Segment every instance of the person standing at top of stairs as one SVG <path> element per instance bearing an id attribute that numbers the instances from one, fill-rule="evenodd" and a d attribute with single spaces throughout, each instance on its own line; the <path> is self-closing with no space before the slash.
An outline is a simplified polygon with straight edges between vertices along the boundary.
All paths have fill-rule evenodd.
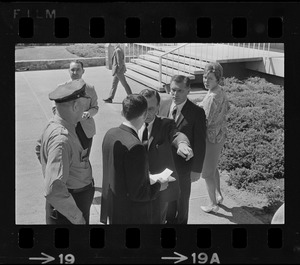
<path id="1" fill-rule="evenodd" d="M 107 103 L 112 103 L 114 97 L 116 92 L 119 80 L 125 89 L 127 94 L 132 94 L 131 88 L 130 87 L 127 82 L 125 77 L 124 74 L 126 71 L 125 61 L 125 57 L 124 52 L 119 43 L 115 45 L 115 47 L 112 58 L 112 72 L 113 78 L 112 87 L 109 94 L 109 97 L 105 99 L 102 100 Z"/>

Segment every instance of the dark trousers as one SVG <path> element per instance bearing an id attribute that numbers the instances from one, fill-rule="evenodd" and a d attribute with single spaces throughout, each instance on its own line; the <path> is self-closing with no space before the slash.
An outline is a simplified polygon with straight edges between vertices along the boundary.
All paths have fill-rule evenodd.
<path id="1" fill-rule="evenodd" d="M 109 98 L 113 99 L 115 95 L 119 81 L 120 81 L 124 88 L 125 88 L 127 95 L 132 94 L 132 91 L 125 78 L 124 73 L 116 73 L 113 78 L 113 79 L 112 87 L 109 94 Z"/>
<path id="2" fill-rule="evenodd" d="M 158 196 L 158 198 L 152 201 L 151 202 L 151 224 L 165 224 L 166 220 L 167 211 L 168 207 L 168 202 L 162 201 Z"/>
<path id="3" fill-rule="evenodd" d="M 90 208 L 92 204 L 95 190 L 93 186 L 91 185 L 89 189 L 77 193 L 72 190 L 69 190 L 69 191 L 73 197 L 78 207 L 82 212 L 87 225 L 88 223 L 89 225 Z M 67 218 L 55 209 L 52 205 L 47 202 L 46 203 L 46 224 L 64 224 L 62 225 L 68 224 L 72 224 Z"/>
<path id="4" fill-rule="evenodd" d="M 190 174 L 188 174 L 184 176 L 183 175 L 179 175 L 179 183 L 181 192 L 180 195 L 179 199 L 177 201 L 169 202 L 168 210 L 166 219 L 168 224 L 187 224 L 188 220 L 189 208 L 189 202 L 191 191 L 191 183 Z"/>
<path id="5" fill-rule="evenodd" d="M 83 148 L 84 149 L 88 149 L 88 151 L 87 155 L 89 156 L 93 139 L 92 137 L 88 139 L 84 131 L 80 122 L 78 122 L 76 126 L 76 133 Z"/>

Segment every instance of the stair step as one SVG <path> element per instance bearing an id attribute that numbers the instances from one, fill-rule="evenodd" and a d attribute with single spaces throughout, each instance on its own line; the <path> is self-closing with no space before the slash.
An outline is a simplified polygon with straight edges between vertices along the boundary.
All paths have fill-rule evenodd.
<path id="1" fill-rule="evenodd" d="M 173 53 L 168 54 L 163 58 L 166 58 L 173 61 L 178 62 L 178 61 L 184 64 L 190 64 L 197 67 L 202 68 L 204 68 L 207 63 L 207 62 L 199 60 L 199 59 L 192 55 L 186 55 L 185 57 L 183 52 L 179 52 L 179 57 L 176 51 Z M 158 57 L 164 54 L 163 52 L 155 50 L 152 50 L 147 53 L 155 56 L 159 56 Z"/>
<path id="2" fill-rule="evenodd" d="M 125 76 L 134 80 L 144 85 L 157 90 L 160 91 L 165 91 L 164 87 L 162 87 L 166 84 L 162 82 L 161 86 L 160 83 L 158 81 L 143 75 L 130 69 L 127 69 L 126 73 L 125 71 Z M 127 67 L 127 64 L 126 65 Z"/>
<path id="3" fill-rule="evenodd" d="M 137 65 L 151 69 L 155 70 L 155 71 L 159 72 L 159 64 L 152 62 L 140 59 L 132 59 L 131 62 Z M 178 71 L 177 69 L 173 69 L 168 67 L 162 66 L 162 73 L 167 75 L 172 76 L 176 74 L 179 75 L 185 75 L 191 79 L 192 80 L 196 79 L 195 78 L 195 76 L 190 74 L 184 73 L 186 72 Z"/>
<path id="4" fill-rule="evenodd" d="M 203 74 L 203 69 L 191 66 L 190 67 L 181 63 L 174 63 L 174 61 L 171 61 L 166 59 L 162 59 L 162 65 L 169 66 L 171 69 L 172 67 L 172 63 L 174 67 L 175 68 L 183 72 L 185 72 L 189 73 L 193 75 Z M 149 61 L 159 64 L 159 57 L 151 55 L 140 55 L 139 58 Z"/>
<path id="5" fill-rule="evenodd" d="M 126 64 L 126 68 L 134 71 L 149 77 L 155 80 L 159 81 L 159 73 L 158 71 L 154 71 L 150 69 L 143 67 L 140 66 L 136 64 L 131 63 L 127 63 L 129 64 Z M 162 81 L 164 81 L 164 83 L 169 83 L 171 79 L 171 76 L 163 74 L 162 75 Z"/>

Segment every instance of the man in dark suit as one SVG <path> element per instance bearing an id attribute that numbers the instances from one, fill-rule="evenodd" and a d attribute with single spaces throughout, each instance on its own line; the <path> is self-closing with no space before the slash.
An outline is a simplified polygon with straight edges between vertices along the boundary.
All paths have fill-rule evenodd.
<path id="1" fill-rule="evenodd" d="M 123 108 L 122 113 L 125 120 L 119 127 L 110 129 L 104 137 L 102 146 L 103 164 L 103 183 L 101 205 L 101 222 L 107 224 L 107 218 L 110 224 L 151 224 L 151 201 L 159 195 L 159 191 L 163 190 L 167 188 L 168 183 L 161 180 L 150 186 L 149 171 L 146 149 L 139 139 L 137 133 L 145 121 L 147 114 L 147 101 L 142 95 L 132 94 L 126 97 L 123 101 Z"/>
<path id="2" fill-rule="evenodd" d="M 120 81 L 124 88 L 125 88 L 127 95 L 132 94 L 131 88 L 128 84 L 124 75 L 127 69 L 126 70 L 125 59 L 125 55 L 123 50 L 120 45 L 121 44 L 116 44 L 113 54 L 112 59 L 112 72 L 113 78 L 112 87 L 109 94 L 109 97 L 105 99 L 102 100 L 107 103 L 112 103 L 112 101 L 115 95 L 119 81 Z"/>
<path id="3" fill-rule="evenodd" d="M 169 205 L 169 209 L 177 208 L 177 217 L 175 221 L 167 218 L 169 223 L 187 224 L 189 208 L 189 201 L 191 190 L 191 182 L 195 181 L 199 179 L 203 164 L 205 154 L 206 142 L 205 143 L 206 135 L 206 118 L 204 110 L 192 103 L 187 97 L 190 91 L 190 78 L 180 75 L 176 75 L 171 78 L 170 87 L 171 95 L 161 102 L 159 113 L 159 115 L 172 118 L 175 120 L 177 129 L 188 137 L 194 154 L 193 158 L 187 161 L 183 158 L 179 156 L 174 156 L 174 160 L 178 175 L 179 175 L 179 181 L 181 194 L 177 204 Z"/>
<path id="4" fill-rule="evenodd" d="M 172 201 L 176 201 L 179 197 L 180 190 L 179 187 L 178 175 L 175 168 L 173 158 L 172 145 L 177 152 L 177 154 L 186 159 L 190 159 L 192 156 L 192 150 L 189 146 L 189 141 L 187 137 L 176 129 L 176 125 L 173 119 L 165 118 L 157 116 L 160 103 L 160 97 L 157 91 L 148 89 L 144 89 L 139 93 L 146 98 L 148 105 L 147 117 L 145 123 L 139 131 L 139 136 L 142 141 L 145 141 L 145 146 L 148 151 L 149 169 L 151 174 L 156 174 L 161 172 L 165 169 L 168 168 L 173 171 L 172 176 L 177 180 L 173 182 L 170 182 L 167 189 L 161 192 L 157 199 L 156 199 L 151 202 L 152 206 L 152 224 L 165 224 L 166 218 L 168 203 Z"/>

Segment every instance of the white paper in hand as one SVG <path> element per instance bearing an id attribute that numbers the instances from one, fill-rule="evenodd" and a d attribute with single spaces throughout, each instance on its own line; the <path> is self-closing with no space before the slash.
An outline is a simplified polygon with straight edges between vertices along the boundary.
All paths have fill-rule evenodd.
<path id="1" fill-rule="evenodd" d="M 167 168 L 162 172 L 157 174 L 152 174 L 154 175 L 149 174 L 150 178 L 150 183 L 151 185 L 157 182 L 158 179 L 161 178 L 166 181 L 171 182 L 176 180 L 175 178 L 170 175 L 174 172 L 173 171 Z"/>

